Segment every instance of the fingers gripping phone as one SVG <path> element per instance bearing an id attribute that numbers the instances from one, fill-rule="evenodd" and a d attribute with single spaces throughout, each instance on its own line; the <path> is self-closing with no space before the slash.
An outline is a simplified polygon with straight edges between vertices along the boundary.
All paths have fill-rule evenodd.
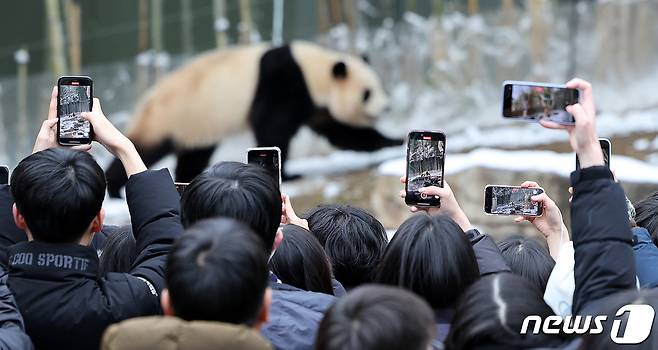
<path id="1" fill-rule="evenodd" d="M 486 185 L 485 190 L 484 210 L 486 214 L 501 215 L 541 216 L 544 212 L 541 204 L 532 201 L 531 197 L 538 195 L 545 191 L 541 188 L 537 187 L 531 188 L 527 188 L 515 186 L 493 185 Z"/>
<path id="2" fill-rule="evenodd" d="M 604 162 L 607 167 L 610 168 L 611 151 L 612 145 L 611 147 L 611 142 L 609 139 L 603 138 L 599 138 L 600 147 L 601 147 L 603 154 Z M 576 170 L 579 170 L 581 168 L 579 160 L 578 155 L 576 155 Z"/>
<path id="3" fill-rule="evenodd" d="M 259 147 L 247 149 L 247 164 L 255 164 L 263 167 L 274 177 L 278 185 L 281 186 L 281 150 L 277 147 Z"/>
<path id="4" fill-rule="evenodd" d="M 419 189 L 425 187 L 434 186 L 443 187 L 445 148 L 445 135 L 439 132 L 425 131 L 413 131 L 408 134 L 406 180 L 405 187 L 405 202 L 409 205 L 435 207 L 440 206 L 440 199 L 420 193 Z"/>
<path id="5" fill-rule="evenodd" d="M 570 125 L 575 124 L 575 120 L 571 114 L 566 111 L 566 107 L 579 102 L 579 90 L 568 88 L 564 85 L 521 81 L 505 81 L 503 84 L 503 106 L 502 113 L 504 118 L 532 121 L 538 122 L 541 118 L 558 123 Z"/>
<path id="6" fill-rule="evenodd" d="M 58 89 L 57 108 L 58 123 L 57 138 L 59 144 L 68 146 L 84 144 L 91 144 L 93 133 L 92 125 L 81 117 L 82 112 L 87 112 L 91 111 L 93 100 L 93 83 L 91 78 L 84 76 L 65 76 L 59 78 L 57 85 Z"/>

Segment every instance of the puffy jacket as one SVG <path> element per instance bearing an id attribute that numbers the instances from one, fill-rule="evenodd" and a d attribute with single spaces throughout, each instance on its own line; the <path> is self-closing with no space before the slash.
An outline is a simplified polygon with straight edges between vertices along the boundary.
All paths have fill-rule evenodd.
<path id="1" fill-rule="evenodd" d="M 179 197 L 168 170 L 147 171 L 131 176 L 125 189 L 137 246 L 138 255 L 130 274 L 110 273 L 104 276 L 98 276 L 98 258 L 94 248 L 73 244 L 54 244 L 34 241 L 19 243 L 9 248 L 9 275 L 8 286 L 12 290 L 25 321 L 27 335 L 31 337 L 37 349 L 98 349 L 103 331 L 111 324 L 130 318 L 161 313 L 159 295 L 164 286 L 164 271 L 166 256 L 174 241 L 183 231 L 179 217 Z M 0 227 L 6 227 L 10 223 L 2 222 Z"/>
<path id="2" fill-rule="evenodd" d="M 131 319 L 109 327 L 103 337 L 102 350 L 149 350 L 153 349 L 164 350 L 231 350 L 235 349 L 248 350 L 271 350 L 271 346 L 260 335 L 257 331 L 244 326 L 215 322 L 197 321 L 188 322 L 175 317 L 152 316 Z"/>
<path id="3" fill-rule="evenodd" d="M 7 274 L 4 270 L 0 269 L 0 350 L 24 350 L 33 349 L 32 343 L 30 339 L 25 333 L 23 320 L 11 292 L 6 285 L 7 279 Z"/>
<path id="4" fill-rule="evenodd" d="M 573 298 L 572 310 L 574 315 L 591 315 L 601 311 L 607 298 L 618 292 L 634 288 L 636 272 L 632 244 L 632 237 L 624 192 L 620 184 L 616 183 L 610 170 L 605 165 L 581 169 L 572 173 L 571 180 L 574 193 L 571 205 L 571 221 L 575 260 L 574 275 L 575 286 Z"/>
<path id="5" fill-rule="evenodd" d="M 632 229 L 633 237 L 633 247 L 638 279 L 642 288 L 654 288 L 658 286 L 658 270 L 656 270 L 656 266 L 658 266 L 658 248 L 652 240 L 651 235 L 645 228 L 636 227 Z"/>
<path id="6" fill-rule="evenodd" d="M 273 291 L 268 322 L 264 325 L 261 331 L 262 335 L 271 342 L 275 349 L 296 350 L 313 349 L 318 326 L 328 308 L 336 301 L 335 297 L 327 294 L 305 291 L 286 284 L 273 282 L 269 284 Z"/>

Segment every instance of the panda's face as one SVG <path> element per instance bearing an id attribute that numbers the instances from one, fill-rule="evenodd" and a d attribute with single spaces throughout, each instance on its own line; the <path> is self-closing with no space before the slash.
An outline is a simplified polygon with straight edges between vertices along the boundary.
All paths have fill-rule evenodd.
<path id="1" fill-rule="evenodd" d="M 328 108 L 330 112 L 337 120 L 350 125 L 359 126 L 372 126 L 388 107 L 389 100 L 377 75 L 363 60 L 349 57 L 333 64 L 332 73 L 332 81 L 329 94 Z"/>

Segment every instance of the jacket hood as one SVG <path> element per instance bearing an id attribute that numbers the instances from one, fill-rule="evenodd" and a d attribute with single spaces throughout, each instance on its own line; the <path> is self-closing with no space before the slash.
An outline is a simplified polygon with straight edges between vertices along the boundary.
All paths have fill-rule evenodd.
<path id="1" fill-rule="evenodd" d="M 102 350 L 112 350 L 116 349 L 129 350 L 144 350 L 148 349 L 171 350 L 195 349 L 194 350 L 214 349 L 272 350 L 271 345 L 261 337 L 258 332 L 245 326 L 205 321 L 186 321 L 173 317 L 154 316 L 131 319 L 114 325 L 108 328 L 103 337 Z"/>

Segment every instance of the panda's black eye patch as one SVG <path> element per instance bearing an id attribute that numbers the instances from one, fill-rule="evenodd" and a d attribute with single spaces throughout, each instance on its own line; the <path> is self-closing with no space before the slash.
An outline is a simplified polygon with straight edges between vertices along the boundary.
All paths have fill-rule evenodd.
<path id="1" fill-rule="evenodd" d="M 371 90 L 369 89 L 365 89 L 362 98 L 363 102 L 367 102 L 369 99 L 371 95 Z"/>

